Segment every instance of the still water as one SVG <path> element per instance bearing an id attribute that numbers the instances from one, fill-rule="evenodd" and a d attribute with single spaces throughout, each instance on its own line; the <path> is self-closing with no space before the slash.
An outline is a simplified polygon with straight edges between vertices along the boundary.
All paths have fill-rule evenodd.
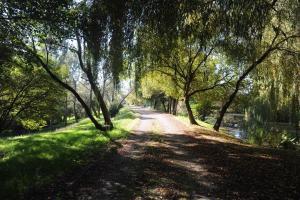
<path id="1" fill-rule="evenodd" d="M 246 139 L 246 133 L 245 131 L 240 129 L 240 128 L 224 127 L 223 127 L 229 134 L 234 136 L 239 139 Z"/>

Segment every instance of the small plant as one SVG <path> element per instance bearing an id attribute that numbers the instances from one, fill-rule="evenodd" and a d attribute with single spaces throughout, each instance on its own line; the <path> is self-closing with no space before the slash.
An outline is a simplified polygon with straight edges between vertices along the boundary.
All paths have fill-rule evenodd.
<path id="1" fill-rule="evenodd" d="M 25 120 L 22 120 L 21 123 L 24 128 L 28 130 L 34 131 L 35 130 L 40 130 L 47 125 L 46 121 L 42 120 L 36 120 L 29 119 Z"/>
<path id="2" fill-rule="evenodd" d="M 295 150 L 296 148 L 296 138 L 292 138 L 288 137 L 288 135 L 285 131 L 282 135 L 281 141 L 279 145 L 277 146 L 285 149 Z"/>

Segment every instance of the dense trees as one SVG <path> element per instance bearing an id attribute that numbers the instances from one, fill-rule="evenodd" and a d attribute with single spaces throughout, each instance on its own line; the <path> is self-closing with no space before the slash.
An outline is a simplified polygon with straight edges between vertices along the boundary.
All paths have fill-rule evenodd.
<path id="1" fill-rule="evenodd" d="M 113 128 L 109 110 L 117 110 L 124 97 L 138 95 L 137 103 L 149 99 L 155 107 L 159 104 L 164 111 L 177 114 L 177 106 L 182 100 L 191 123 L 197 124 L 193 107 L 196 107 L 203 120 L 209 115 L 213 115 L 215 120 L 214 129 L 218 131 L 222 123 L 224 115 L 233 104 L 241 112 L 250 105 L 242 105 L 235 99 L 242 97 L 261 105 L 259 98 L 265 99 L 274 97 L 275 101 L 268 104 L 277 110 L 272 121 L 282 119 L 277 115 L 288 115 L 288 121 L 298 128 L 299 114 L 298 67 L 299 55 L 299 22 L 298 17 L 299 3 L 295 0 L 240 1 L 236 0 L 190 1 L 109 1 L 105 0 L 85 1 L 20 1 L 7 0 L 1 2 L 0 44 L 1 52 L 0 62 L 3 73 L 1 82 L 9 80 L 17 82 L 16 94 L 2 98 L 3 104 L 2 120 L 9 120 L 9 103 L 20 90 L 35 79 L 24 79 L 16 74 L 9 75 L 17 65 L 25 66 L 33 66 L 27 73 L 47 81 L 35 82 L 29 91 L 35 91 L 35 87 L 39 88 L 41 93 L 27 93 L 32 100 L 21 100 L 24 105 L 28 102 L 35 102 L 35 98 L 49 90 L 44 102 L 47 106 L 52 108 L 55 101 L 63 102 L 63 99 L 56 99 L 52 103 L 51 97 L 57 93 L 72 95 L 73 103 L 71 107 L 77 120 L 78 102 L 98 129 L 105 130 Z M 121 95 L 123 81 L 134 83 L 135 93 L 129 94 L 133 87 Z M 87 90 L 84 95 L 79 88 L 81 81 Z M 103 126 L 94 116 L 102 116 L 104 120 Z M 65 78 L 61 70 L 64 66 L 68 72 Z M 4 97 L 7 93 L 4 86 L 0 89 Z M 290 106 L 290 110 L 284 114 L 278 110 L 285 110 Z M 267 88 L 264 92 L 260 91 L 261 87 Z M 49 77 L 56 83 L 49 83 Z M 66 109 L 61 109 L 60 113 L 65 113 Z M 219 106 L 221 111 L 215 113 Z M 264 74 L 263 82 L 260 74 Z M 284 100 L 278 96 L 286 96 Z M 41 111 L 45 108 L 37 106 Z M 291 80 L 283 77 L 293 77 Z M 45 71 L 49 76 L 45 77 Z M 195 103 L 199 106 L 191 105 Z"/>
<path id="2" fill-rule="evenodd" d="M 3 17 L 3 22 L 10 26 L 12 32 L 6 38 L 13 44 L 17 51 L 23 51 L 23 56 L 42 66 L 50 76 L 55 81 L 74 95 L 81 104 L 89 117 L 98 129 L 103 130 L 110 129 L 113 127 L 106 104 L 97 85 L 98 63 L 103 55 L 99 54 L 104 50 L 100 47 L 106 42 L 102 38 L 108 37 L 109 32 L 106 31 L 107 20 L 110 13 L 108 8 L 107 16 L 99 16 L 95 14 L 97 8 L 101 9 L 96 1 L 91 7 L 84 2 L 77 4 L 70 1 L 62 2 L 51 2 L 52 8 L 47 10 L 48 6 L 41 6 L 46 2 L 36 2 L 26 1 L 22 4 L 15 2 L 4 2 L 3 5 L 10 8 L 12 12 L 4 9 L 2 13 Z M 80 67 L 85 74 L 98 103 L 101 109 L 104 120 L 107 127 L 103 127 L 94 117 L 91 110 L 78 93 L 67 83 L 60 79 L 58 75 L 52 69 L 58 67 L 54 58 L 56 53 L 59 57 L 64 56 L 58 51 L 71 51 L 76 53 L 78 57 L 78 62 Z M 43 12 L 47 13 L 50 10 L 57 18 L 47 18 L 39 19 L 39 12 Z M 77 40 L 77 47 L 72 47 L 75 45 L 69 44 Z M 25 16 L 20 18 L 20 14 Z M 30 9 L 27 11 L 27 5 Z M 18 22 L 13 24 L 16 20 Z"/>
<path id="3" fill-rule="evenodd" d="M 258 43 L 249 39 L 245 41 L 245 47 L 249 49 L 253 54 L 242 54 L 238 55 L 232 54 L 242 60 L 243 66 L 247 66 L 241 74 L 238 79 L 235 85 L 235 88 L 231 94 L 228 99 L 221 108 L 220 113 L 214 126 L 214 130 L 219 130 L 223 117 L 226 111 L 231 104 L 240 88 L 242 82 L 248 75 L 251 72 L 259 65 L 267 59 L 270 55 L 276 51 L 284 50 L 285 51 L 294 51 L 294 46 L 289 44 L 299 41 L 299 29 L 294 27 L 297 20 L 296 11 L 293 6 L 295 2 L 281 2 L 274 1 L 271 5 L 273 10 L 270 11 L 270 22 L 266 24 L 263 30 L 261 30 L 261 35 Z M 287 10 L 288 6 L 292 9 Z M 282 12 L 287 13 L 283 16 Z M 255 46 L 250 43 L 254 42 Z M 243 47 L 243 44 L 239 45 Z"/>
<path id="4" fill-rule="evenodd" d="M 299 166 L 297 152 L 252 147 L 223 133 L 228 132 L 249 143 L 294 149 L 300 148 L 300 0 L 83 0 L 0 0 L 0 195 L 6 195 L 2 199 L 50 198 L 71 199 L 80 196 L 84 198 L 114 197 L 119 198 L 195 198 L 202 196 L 212 197 L 214 189 L 219 197 L 238 199 L 248 198 L 278 198 L 277 190 L 283 196 L 293 198 L 299 195 Z M 135 119 L 140 115 L 139 126 L 134 126 L 135 130 L 125 148 L 116 151 L 116 146 L 107 143 L 111 142 L 119 146 L 117 140 L 128 135 Z M 283 171 L 266 185 L 265 177 L 279 170 Z M 121 109 L 124 104 L 132 104 L 147 108 Z M 149 107 L 178 117 L 148 111 Z M 247 185 L 239 184 L 243 181 L 253 183 L 252 189 L 248 190 Z M 118 181 L 115 177 L 126 173 L 125 181 Z M 182 125 L 178 120 L 190 122 L 192 128 Z M 161 180 L 152 180 L 153 173 L 160 175 Z M 214 172 L 213 176 L 206 176 L 212 168 Z M 145 185 L 145 175 L 150 177 Z M 253 167 L 245 169 L 245 163 Z M 200 170 L 205 176 L 197 176 Z M 181 174 L 188 177 L 181 180 Z M 127 187 L 133 180 L 135 184 Z"/>
<path id="5" fill-rule="evenodd" d="M 64 109 L 63 100 L 66 94 L 62 89 L 57 89 L 57 85 L 50 80 L 46 73 L 31 63 L 27 63 L 22 60 L 15 59 L 14 61 L 2 65 L 0 79 L 1 83 L 0 94 L 0 100 L 1 104 L 0 109 L 0 130 L 6 130 L 13 127 L 14 129 L 18 125 L 28 129 L 38 129 L 44 126 L 49 122 L 62 122 L 64 114 L 63 109 Z M 50 105 L 51 110 L 48 109 Z"/>

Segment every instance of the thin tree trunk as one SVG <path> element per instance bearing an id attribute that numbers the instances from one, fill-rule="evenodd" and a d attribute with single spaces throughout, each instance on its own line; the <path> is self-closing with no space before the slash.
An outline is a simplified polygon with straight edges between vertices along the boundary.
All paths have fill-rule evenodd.
<path id="1" fill-rule="evenodd" d="M 219 115 L 215 124 L 213 128 L 217 131 L 219 131 L 219 129 L 223 120 L 224 116 L 227 111 L 227 110 L 232 103 L 238 92 L 240 88 L 242 81 L 246 78 L 248 74 L 267 58 L 271 52 L 275 50 L 274 48 L 269 48 L 264 52 L 260 58 L 250 65 L 250 67 L 241 75 L 236 83 L 234 91 L 231 94 L 228 99 L 222 107 L 219 113 Z"/>
<path id="2" fill-rule="evenodd" d="M 93 93 L 91 88 L 90 90 L 89 99 L 90 107 L 91 111 L 92 110 L 93 104 L 93 99 L 92 101 L 93 97 Z"/>
<path id="3" fill-rule="evenodd" d="M 133 89 L 129 91 L 121 100 L 118 105 L 118 110 L 121 109 L 122 104 L 125 100 L 134 90 L 135 89 Z"/>
<path id="4" fill-rule="evenodd" d="M 105 125 L 109 126 L 108 127 L 108 129 L 112 129 L 113 127 L 113 126 L 108 109 L 107 108 L 107 107 L 100 90 L 97 86 L 96 81 L 95 83 L 94 77 L 92 73 L 90 63 L 86 68 L 83 62 L 82 55 L 82 51 L 80 38 L 79 37 L 77 33 L 76 37 L 77 39 L 78 49 L 77 53 L 79 61 L 80 66 L 87 76 L 89 82 L 91 86 L 92 91 L 93 91 L 101 109 L 104 120 Z"/>
<path id="5" fill-rule="evenodd" d="M 91 79 L 90 83 L 93 91 L 97 99 L 98 99 L 99 105 L 101 109 L 105 124 L 109 126 L 109 129 L 112 129 L 113 127 L 112 121 L 111 120 L 110 115 L 105 102 L 101 94 L 101 92 L 94 82 Z M 89 75 L 88 74 L 88 79 L 92 78 Z"/>
<path id="6" fill-rule="evenodd" d="M 168 111 L 165 104 L 165 100 L 161 100 L 162 106 L 163 104 L 164 112 L 168 112 Z"/>
<path id="7" fill-rule="evenodd" d="M 68 95 L 66 94 L 65 104 L 64 113 L 64 119 L 63 119 L 65 127 L 67 124 L 68 110 Z"/>
<path id="8" fill-rule="evenodd" d="M 168 113 L 171 114 L 172 112 L 172 97 L 169 97 L 168 100 Z"/>
<path id="9" fill-rule="evenodd" d="M 189 101 L 189 97 L 185 97 L 184 101 L 186 106 L 187 111 L 190 123 L 195 125 L 199 125 L 198 124 L 195 119 L 193 115 L 192 109 L 191 109 Z"/>
<path id="10" fill-rule="evenodd" d="M 51 71 L 46 63 L 36 54 L 30 50 L 30 51 L 32 54 L 34 56 L 44 69 L 50 76 L 50 77 L 60 85 L 72 93 L 80 103 L 84 109 L 87 115 L 90 119 L 94 125 L 96 129 L 103 131 L 106 131 L 107 129 L 107 128 L 102 126 L 94 117 L 92 114 L 92 113 L 88 106 L 81 97 L 72 87 L 65 83 L 61 80 Z M 111 137 L 105 132 L 102 132 L 103 135 L 109 138 Z"/>
<path id="11" fill-rule="evenodd" d="M 76 123 L 77 121 L 78 123 L 79 119 L 76 107 L 76 102 L 77 101 L 73 100 L 73 109 L 75 120 Z"/>
<path id="12" fill-rule="evenodd" d="M 75 122 L 78 122 L 79 120 L 79 118 L 76 107 L 76 98 L 73 94 L 73 109 L 75 120 Z M 75 80 L 73 78 L 74 90 L 77 91 L 77 84 Z"/>
<path id="13" fill-rule="evenodd" d="M 177 108 L 178 100 L 173 98 L 172 112 L 173 115 L 177 115 Z"/>

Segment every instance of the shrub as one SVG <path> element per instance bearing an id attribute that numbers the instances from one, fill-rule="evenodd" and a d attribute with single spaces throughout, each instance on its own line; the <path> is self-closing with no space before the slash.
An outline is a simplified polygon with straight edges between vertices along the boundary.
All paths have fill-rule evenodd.
<path id="1" fill-rule="evenodd" d="M 123 107 L 122 104 L 120 106 L 118 103 L 114 103 L 110 106 L 109 110 L 110 116 L 113 117 L 114 117 L 118 114 L 119 110 Z"/>

